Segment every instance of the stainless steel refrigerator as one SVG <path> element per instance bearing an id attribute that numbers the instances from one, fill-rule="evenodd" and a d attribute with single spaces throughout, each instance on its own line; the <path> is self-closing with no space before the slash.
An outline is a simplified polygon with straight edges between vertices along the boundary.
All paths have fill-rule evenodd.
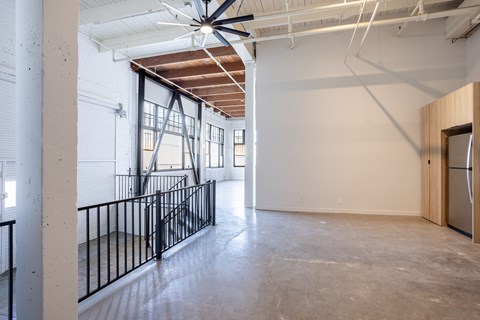
<path id="1" fill-rule="evenodd" d="M 448 226 L 457 231 L 467 236 L 471 237 L 472 231 L 472 135 L 469 133 L 458 135 L 448 137 L 448 189 L 449 195 L 448 202 L 449 206 L 448 215 Z"/>

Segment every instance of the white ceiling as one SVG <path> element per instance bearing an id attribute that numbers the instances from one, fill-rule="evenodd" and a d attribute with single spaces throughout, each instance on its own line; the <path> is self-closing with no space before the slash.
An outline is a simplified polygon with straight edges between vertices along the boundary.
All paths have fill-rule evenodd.
<path id="1" fill-rule="evenodd" d="M 194 29 L 190 27 L 182 27 L 159 25 L 156 21 L 169 22 L 188 22 L 188 19 L 181 16 L 176 17 L 157 0 L 79 0 L 79 31 L 98 43 L 101 51 L 116 50 L 116 58 L 129 57 L 142 57 L 193 49 L 191 37 L 176 40 L 174 39 Z M 363 1 L 323 0 L 237 0 L 233 6 L 223 14 L 222 18 L 250 14 L 254 14 L 257 19 L 233 27 L 251 32 L 253 38 L 249 42 L 266 40 L 271 35 L 289 36 L 310 34 L 312 29 L 316 32 L 326 32 L 330 29 L 320 30 L 321 28 L 356 23 Z M 408 17 L 418 4 L 418 0 L 383 0 L 379 5 L 376 20 L 383 20 L 395 17 Z M 442 11 L 458 7 L 463 2 L 458 0 L 422 0 L 426 13 Z M 196 17 L 195 1 L 185 0 L 163 0 L 174 7 L 191 16 Z M 472 23 L 472 19 L 477 16 L 480 10 L 472 9 L 458 17 L 451 18 L 462 22 L 464 28 Z M 366 4 L 362 21 L 368 22 L 376 4 L 376 0 L 365 0 Z M 221 45 L 214 36 L 209 36 L 206 47 Z M 224 34 L 229 41 L 238 42 L 245 39 Z M 208 11 L 213 12 L 218 6 L 217 0 L 212 0 Z M 468 0 L 468 6 L 480 5 L 480 0 Z M 341 7 L 326 10 L 325 6 L 340 5 Z M 446 30 L 446 34 L 460 34 L 460 31 L 454 32 Z M 450 28 L 457 28 L 460 22 L 456 23 Z M 290 18 L 284 13 L 291 12 Z M 193 46 L 198 46 L 197 42 Z"/>

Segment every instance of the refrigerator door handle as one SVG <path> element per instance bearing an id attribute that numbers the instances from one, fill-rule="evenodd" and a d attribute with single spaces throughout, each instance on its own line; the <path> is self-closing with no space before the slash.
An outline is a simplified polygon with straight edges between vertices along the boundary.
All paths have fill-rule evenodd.
<path id="1" fill-rule="evenodd" d="M 470 203 L 472 203 L 473 205 L 472 192 L 472 188 L 470 178 L 471 166 L 470 159 L 472 148 L 472 135 L 470 135 L 469 145 L 468 147 L 466 165 L 466 173 L 467 183 L 469 195 Z"/>

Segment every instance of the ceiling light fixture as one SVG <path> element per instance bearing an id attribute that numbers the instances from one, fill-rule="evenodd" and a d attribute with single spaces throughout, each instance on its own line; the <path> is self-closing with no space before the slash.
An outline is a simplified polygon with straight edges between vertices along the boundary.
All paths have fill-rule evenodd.
<path id="1" fill-rule="evenodd" d="M 200 31 L 204 34 L 211 34 L 213 31 L 213 29 L 211 25 L 207 23 L 205 23 L 200 27 Z"/>

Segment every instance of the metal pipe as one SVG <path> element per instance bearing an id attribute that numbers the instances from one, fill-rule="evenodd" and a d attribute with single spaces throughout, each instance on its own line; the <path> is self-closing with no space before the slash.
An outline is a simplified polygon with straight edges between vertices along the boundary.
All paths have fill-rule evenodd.
<path id="1" fill-rule="evenodd" d="M 140 64 L 134 61 L 131 57 L 124 53 L 120 51 L 116 51 L 123 55 L 129 62 L 144 70 L 148 73 L 158 78 L 181 91 L 186 94 L 193 97 L 198 100 L 203 102 L 209 106 L 233 118 L 237 118 L 226 112 L 200 97 L 178 85 L 166 78 L 152 71 Z M 85 32 L 79 30 L 79 32 L 95 43 L 109 50 L 114 51 L 114 49 L 106 45 L 85 33 Z M 188 49 L 184 51 L 189 51 Z M 176 52 L 181 52 L 180 50 Z"/>
<path id="2" fill-rule="evenodd" d="M 243 88 L 233 77 L 221 64 L 206 48 L 203 48 L 204 51 L 222 70 L 240 89 L 244 94 L 245 92 L 245 90 Z"/>
<path id="3" fill-rule="evenodd" d="M 348 47 L 345 57 L 344 62 L 346 62 L 347 58 L 349 53 L 354 39 L 360 23 L 367 0 L 364 0 L 363 4 L 361 8 L 357 22 Z"/>
<path id="4" fill-rule="evenodd" d="M 370 20 L 366 30 L 359 47 L 356 53 L 356 56 L 358 56 L 365 42 L 366 38 L 368 34 L 372 24 L 375 19 L 378 9 L 380 2 L 377 2 L 376 4 Z"/>
<path id="5" fill-rule="evenodd" d="M 290 33 L 293 31 L 293 27 L 291 17 L 292 16 L 288 15 L 288 27 L 287 31 Z M 292 44 L 289 47 L 290 50 L 294 48 L 295 46 L 295 41 L 293 36 L 292 35 L 291 40 Z M 286 8 L 286 12 L 288 13 L 290 12 L 289 7 L 289 0 L 285 0 Z"/>
<path id="6" fill-rule="evenodd" d="M 423 7 L 423 0 L 419 0 L 419 1 L 414 9 L 410 15 L 410 16 L 414 16 L 417 12 L 417 10 L 419 14 L 423 14 L 425 13 Z M 407 21 L 401 26 L 397 34 L 396 33 L 396 37 L 400 37 L 399 36 L 409 22 Z"/>
<path id="7" fill-rule="evenodd" d="M 290 11 L 285 12 L 276 14 L 265 15 L 257 14 L 255 16 L 255 21 L 263 21 L 273 19 L 282 18 L 314 13 L 317 12 L 333 10 L 337 9 L 353 7 L 358 6 L 362 6 L 366 2 L 375 2 L 375 0 L 366 0 L 368 1 L 360 0 L 356 0 L 358 1 L 344 2 L 335 4 L 319 6 L 317 7 L 306 9 Z"/>
<path id="8" fill-rule="evenodd" d="M 473 6 L 448 10 L 437 12 L 424 14 L 416 16 L 411 16 L 381 20 L 373 21 L 372 26 L 380 26 L 396 24 L 400 24 L 406 22 L 414 22 L 423 21 L 467 14 L 473 11 L 480 9 L 480 5 Z M 232 41 L 231 45 L 276 40 L 290 38 L 292 35 L 298 37 L 309 36 L 319 34 L 350 30 L 355 28 L 357 24 L 348 24 L 342 25 L 319 28 L 291 33 L 253 38 L 246 39 L 242 40 Z M 358 28 L 363 28 L 368 26 L 368 23 L 360 23 Z M 220 45 L 215 46 L 210 46 L 207 48 L 217 47 Z"/>
<path id="9" fill-rule="evenodd" d="M 480 5 L 472 6 L 430 13 L 426 13 L 415 16 L 409 16 L 375 21 L 371 24 L 374 26 L 380 26 L 396 24 L 401 24 L 407 22 L 416 22 L 462 15 L 471 13 L 473 11 L 480 9 Z M 231 45 L 243 44 L 284 39 L 289 39 L 292 37 L 300 37 L 313 35 L 327 33 L 351 30 L 355 28 L 357 24 L 345 24 L 308 30 L 269 36 L 250 38 L 242 40 L 230 41 Z M 152 55 L 131 57 L 120 51 L 115 51 L 124 55 L 126 58 L 113 60 L 116 62 L 137 59 L 149 57 Z M 94 42 L 107 49 L 113 51 L 115 50 L 91 37 L 87 34 L 79 30 L 79 32 L 83 34 Z M 162 52 L 162 54 L 167 54 L 192 51 L 192 46 L 184 49 L 173 50 Z M 204 46 L 207 49 L 223 46 L 220 44 L 212 44 Z M 360 23 L 358 27 L 361 28 L 367 27 L 368 23 Z M 148 71 L 154 75 L 161 78 L 159 75 Z M 193 50 L 199 50 L 202 48 L 194 48 Z M 185 90 L 188 93 L 193 96 L 190 92 Z M 196 97 L 200 100 L 205 101 L 200 98 Z"/>

